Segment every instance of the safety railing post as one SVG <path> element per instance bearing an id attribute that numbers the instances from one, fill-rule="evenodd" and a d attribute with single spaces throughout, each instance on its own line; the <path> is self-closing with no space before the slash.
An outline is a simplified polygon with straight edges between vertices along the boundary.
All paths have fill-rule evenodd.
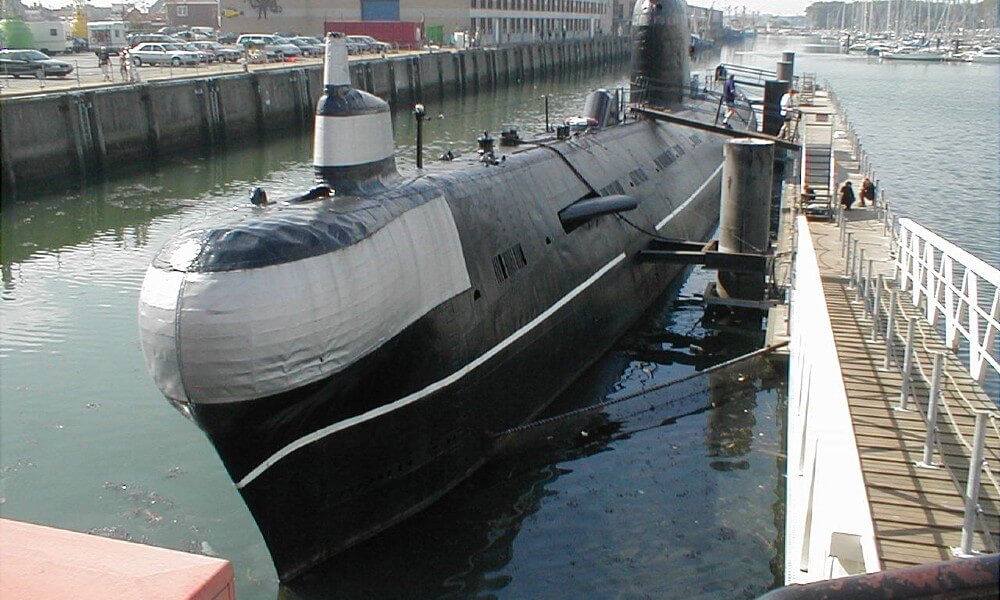
<path id="1" fill-rule="evenodd" d="M 868 257 L 866 266 L 864 284 L 865 285 L 863 298 L 866 314 L 871 314 L 872 310 L 871 306 L 868 302 L 872 299 L 873 292 L 872 288 L 875 276 L 874 273 L 873 259 L 869 258 Z"/>
<path id="2" fill-rule="evenodd" d="M 884 284 L 884 278 L 883 274 L 879 273 L 876 280 L 873 300 L 872 315 L 871 342 L 877 341 L 878 337 L 881 295 Z"/>
<path id="3" fill-rule="evenodd" d="M 953 554 L 960 557 L 967 557 L 973 555 L 972 546 L 973 535 L 975 532 L 975 524 L 978 508 L 978 500 L 983 458 L 984 443 L 986 423 L 989 413 L 982 411 L 976 411 L 976 416 L 971 460 L 970 460 L 965 498 L 965 510 L 961 544 L 960 548 L 953 549 Z"/>
<path id="4" fill-rule="evenodd" d="M 852 242 L 850 250 L 849 280 L 848 285 L 852 287 L 856 285 L 857 265 L 857 259 L 859 240 L 855 238 Z"/>
<path id="5" fill-rule="evenodd" d="M 916 464 L 921 467 L 934 468 L 937 466 L 933 463 L 933 451 L 936 441 L 936 426 L 941 385 L 941 379 L 944 356 L 944 352 L 935 352 L 934 354 L 931 386 L 928 401 L 926 431 L 922 460 Z"/>
<path id="6" fill-rule="evenodd" d="M 904 350 L 904 355 L 902 373 L 902 380 L 898 411 L 909 411 L 909 397 L 912 384 L 911 379 L 913 355 L 914 353 L 913 348 L 915 321 L 915 317 L 907 317 L 907 327 Z"/>
<path id="7" fill-rule="evenodd" d="M 842 245 L 841 254 L 845 261 L 844 264 L 844 276 L 849 275 L 850 249 L 853 237 L 853 233 L 847 233 L 846 243 Z"/>
<path id="8" fill-rule="evenodd" d="M 896 305 L 897 305 L 898 293 L 895 289 L 890 292 L 889 311 L 886 324 L 885 339 L 885 352 L 883 366 L 883 370 L 888 370 L 890 367 L 894 331 L 895 327 Z"/>
<path id="9" fill-rule="evenodd" d="M 857 265 L 854 277 L 856 288 L 855 302 L 862 302 L 865 297 L 865 278 L 864 274 L 865 260 L 865 255 L 866 251 L 863 247 L 860 251 L 860 256 Z"/>

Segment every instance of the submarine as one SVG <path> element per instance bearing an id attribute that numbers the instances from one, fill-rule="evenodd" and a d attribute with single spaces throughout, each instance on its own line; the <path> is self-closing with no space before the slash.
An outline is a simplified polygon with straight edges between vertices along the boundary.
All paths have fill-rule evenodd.
<path id="1" fill-rule="evenodd" d="M 257 523 L 282 581 L 290 581 L 322 562 L 417 513 L 464 480 L 498 451 L 499 433 L 530 421 L 634 324 L 685 266 L 646 262 L 637 256 L 653 239 L 707 241 L 718 224 L 724 136 L 645 118 L 613 119 L 607 91 L 588 98 L 585 127 L 523 140 L 517 146 L 496 149 L 485 135 L 477 155 L 434 164 L 407 176 L 396 171 L 389 104 L 350 85 L 345 38 L 327 35 L 323 93 L 317 104 L 314 146 L 315 188 L 295 198 L 272 202 L 258 189 L 249 204 L 178 233 L 156 254 L 146 272 L 138 304 L 140 341 L 147 368 L 163 395 L 205 431 Z M 633 11 L 632 99 L 694 120 L 707 111 L 690 93 L 689 34 L 683 0 L 640 0 Z"/>

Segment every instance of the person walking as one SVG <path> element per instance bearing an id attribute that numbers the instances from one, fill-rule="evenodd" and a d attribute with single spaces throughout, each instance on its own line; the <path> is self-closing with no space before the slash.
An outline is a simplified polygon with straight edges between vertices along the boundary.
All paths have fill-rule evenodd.
<path id="1" fill-rule="evenodd" d="M 733 129 L 729 122 L 736 112 L 735 105 L 736 98 L 735 75 L 729 74 L 723 89 L 722 100 L 726 106 L 726 110 L 722 125 L 728 129 Z"/>
<path id="2" fill-rule="evenodd" d="M 851 182 L 847 180 L 840 189 L 840 203 L 844 208 L 844 210 L 850 210 L 856 199 Z"/>

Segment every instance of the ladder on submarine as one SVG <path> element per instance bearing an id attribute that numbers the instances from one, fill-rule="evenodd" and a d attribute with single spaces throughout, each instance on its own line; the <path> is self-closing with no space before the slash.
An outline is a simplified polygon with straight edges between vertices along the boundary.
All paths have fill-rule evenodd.
<path id="1" fill-rule="evenodd" d="M 833 218 L 834 196 L 836 192 L 834 180 L 833 139 L 833 125 L 828 115 L 816 114 L 807 119 L 804 130 L 800 188 L 802 191 L 801 210 L 807 217 L 825 219 L 829 220 Z M 807 186 L 811 189 L 812 193 L 807 193 Z"/>

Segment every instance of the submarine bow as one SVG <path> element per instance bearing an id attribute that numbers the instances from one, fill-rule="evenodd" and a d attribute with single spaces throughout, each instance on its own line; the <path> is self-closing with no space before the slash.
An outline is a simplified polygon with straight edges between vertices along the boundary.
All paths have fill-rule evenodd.
<path id="1" fill-rule="evenodd" d="M 139 300 L 140 340 L 148 368 L 159 388 L 206 432 L 257 523 L 283 581 L 419 512 L 474 472 L 497 450 L 492 433 L 522 424 L 533 418 L 637 320 L 682 268 L 636 260 L 652 232 L 661 237 L 705 240 L 718 222 L 722 138 L 647 119 L 613 124 L 595 99 L 595 124 L 563 140 L 546 134 L 490 160 L 460 158 L 406 180 L 396 175 L 388 104 L 350 86 L 343 38 L 327 37 L 324 96 L 318 101 L 314 163 L 318 186 L 305 195 L 275 203 L 256 193 L 257 201 L 181 232 L 162 248 L 148 269 Z M 677 19 L 678 1 L 645 5 L 635 47 L 654 56 L 636 62 L 634 79 L 677 83 L 647 88 L 657 102 L 674 103 L 687 75 L 687 21 Z M 629 210 L 628 223 L 616 213 Z"/>

